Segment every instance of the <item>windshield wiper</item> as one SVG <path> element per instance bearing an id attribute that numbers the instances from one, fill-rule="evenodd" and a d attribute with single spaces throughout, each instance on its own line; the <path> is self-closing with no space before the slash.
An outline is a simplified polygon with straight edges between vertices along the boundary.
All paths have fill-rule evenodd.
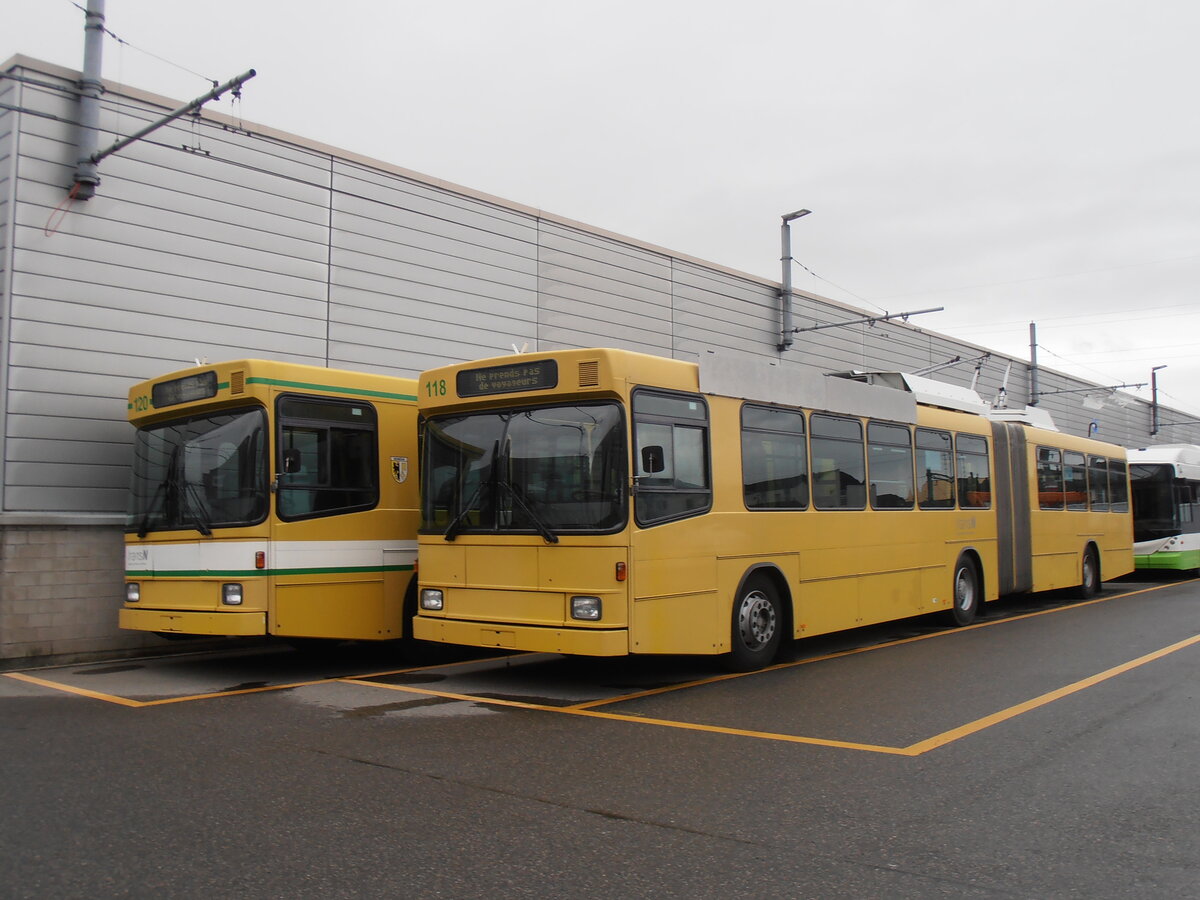
<path id="1" fill-rule="evenodd" d="M 206 536 L 211 536 L 212 532 L 209 524 L 209 517 L 202 498 L 194 484 L 190 482 L 184 482 L 184 499 L 183 506 L 187 512 L 191 512 L 193 522 L 200 533 Z"/>
<path id="2" fill-rule="evenodd" d="M 537 532 L 549 543 L 558 543 L 558 537 L 517 491 L 509 480 L 506 474 L 510 459 L 509 452 L 500 453 L 500 441 L 494 445 L 493 456 L 495 463 L 493 470 L 493 476 L 497 486 L 506 489 L 509 496 L 526 514 Z M 505 446 L 507 452 L 510 445 L 510 439 L 507 435 L 511 422 L 511 417 L 505 420 Z"/>
<path id="3" fill-rule="evenodd" d="M 144 538 L 150 529 L 150 520 L 159 499 L 165 497 L 166 492 L 170 476 L 158 485 L 147 506 L 140 523 L 137 533 L 138 538 Z"/>
<path id="4" fill-rule="evenodd" d="M 482 479 L 477 485 L 474 491 L 444 532 L 444 539 L 448 541 L 453 541 L 464 524 L 473 508 L 476 501 L 479 498 L 483 485 Z"/>
<path id="5" fill-rule="evenodd" d="M 168 493 L 173 485 L 172 480 L 177 469 L 180 452 L 180 448 L 177 444 L 172 450 L 166 466 L 164 478 L 158 485 L 148 504 L 139 528 L 138 537 L 143 539 L 149 531 L 150 518 L 156 506 L 157 501 L 162 498 L 164 505 L 164 519 L 169 516 L 169 503 Z"/>
<path id="6" fill-rule="evenodd" d="M 514 487 L 505 479 L 500 479 L 498 483 L 501 487 L 505 488 L 512 499 L 526 514 L 540 535 L 549 543 L 557 543 L 560 539 L 547 525 L 544 521 L 518 493 Z"/>

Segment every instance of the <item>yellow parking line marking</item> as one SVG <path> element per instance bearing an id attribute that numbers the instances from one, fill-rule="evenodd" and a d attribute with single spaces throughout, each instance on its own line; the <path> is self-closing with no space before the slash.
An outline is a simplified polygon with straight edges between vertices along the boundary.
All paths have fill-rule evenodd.
<path id="1" fill-rule="evenodd" d="M 897 748 L 834 740 L 758 731 L 594 711 L 583 709 L 492 698 L 402 685 L 390 685 L 377 682 L 361 681 L 355 678 L 343 678 L 343 682 L 426 696 L 434 696 L 452 700 L 557 713 L 578 716 L 704 732 L 759 738 L 785 742 L 819 745 L 844 749 L 851 749 L 898 755 L 914 755 L 905 748 Z"/>
<path id="2" fill-rule="evenodd" d="M 23 673 L 2 673 L 7 677 L 56 690 L 133 708 L 139 708 L 257 693 L 270 692 L 331 683 L 347 680 L 340 676 L 289 683 L 206 693 L 141 701 L 109 694 L 33 676 Z M 412 667 L 354 676 L 356 678 L 367 678 L 416 673 L 445 667 L 490 661 L 490 656 L 481 659 Z"/>
<path id="3" fill-rule="evenodd" d="M 1189 638 L 1042 695 L 915 744 L 906 749 L 914 755 L 919 755 L 1040 707 L 1107 680 L 1182 649 L 1200 642 L 1200 634 Z"/>
<path id="4" fill-rule="evenodd" d="M 565 707 L 501 699 L 401 685 L 391 685 L 361 680 L 357 677 L 341 678 L 343 682 L 420 695 L 439 697 L 451 700 L 572 715 L 703 732 L 911 757 L 918 756 L 1105 681 L 1200 642 L 1200 634 L 1189 638 L 1024 702 L 906 747 L 893 747 L 735 728 L 596 711 L 579 705 Z"/>
<path id="5" fill-rule="evenodd" d="M 144 705 L 142 702 L 102 693 L 83 688 L 62 684 L 22 673 L 5 673 L 6 677 L 25 682 L 35 684 L 57 690 L 129 707 L 140 707 Z"/>
<path id="6" fill-rule="evenodd" d="M 139 702 L 141 706 L 147 707 L 164 705 L 248 694 L 286 690 L 329 683 L 338 680 L 334 678 L 324 678 L 277 685 L 271 685 L 174 697 L 163 698 Z"/>
<path id="7" fill-rule="evenodd" d="M 1170 587 L 1175 584 L 1165 584 L 1105 597 L 1100 597 L 1050 609 L 1040 610 L 974 624 L 831 653 L 790 662 L 780 663 L 754 671 L 729 673 L 609 698 L 605 698 L 574 705 L 569 708 L 581 710 L 678 691 L 810 664 L 899 646 L 915 642 L 958 635 L 972 630 L 991 627 L 1035 617 L 1074 610 L 1095 604 L 1137 595 Z"/>
<path id="8" fill-rule="evenodd" d="M 59 682 L 52 681 L 21 673 L 6 673 L 7 677 L 49 688 L 54 690 L 78 695 L 132 708 L 138 708 L 253 693 L 281 690 L 332 682 L 339 679 L 334 678 L 217 692 L 141 701 L 100 692 Z"/>

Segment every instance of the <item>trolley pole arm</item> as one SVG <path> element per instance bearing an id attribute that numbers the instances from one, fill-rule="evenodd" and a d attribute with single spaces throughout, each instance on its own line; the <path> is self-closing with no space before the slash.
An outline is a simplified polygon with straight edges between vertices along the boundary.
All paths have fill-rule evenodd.
<path id="1" fill-rule="evenodd" d="M 167 124 L 179 117 L 197 110 L 210 100 L 217 99 L 227 90 L 237 91 L 242 84 L 257 74 L 253 68 L 246 72 L 216 87 L 204 95 L 193 100 L 138 131 L 116 142 L 107 148 L 92 154 L 87 160 L 93 165 Z"/>

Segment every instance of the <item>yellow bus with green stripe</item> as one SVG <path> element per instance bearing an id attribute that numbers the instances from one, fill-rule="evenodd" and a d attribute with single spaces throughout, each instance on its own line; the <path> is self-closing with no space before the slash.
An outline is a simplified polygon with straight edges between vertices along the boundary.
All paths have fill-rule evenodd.
<path id="1" fill-rule="evenodd" d="M 416 384 L 411 379 L 256 359 L 247 359 L 194 367 L 140 383 L 129 390 L 129 420 L 136 429 L 125 535 L 125 601 L 119 615 L 119 627 L 167 636 L 273 636 L 292 639 L 382 640 L 406 638 L 415 601 L 414 575 L 418 518 L 416 463 Z"/>

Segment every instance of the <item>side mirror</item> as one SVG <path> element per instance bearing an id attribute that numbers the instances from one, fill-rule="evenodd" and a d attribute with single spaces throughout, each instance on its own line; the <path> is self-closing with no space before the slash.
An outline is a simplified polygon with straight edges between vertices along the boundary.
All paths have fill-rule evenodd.
<path id="1" fill-rule="evenodd" d="M 665 460 L 663 446 L 644 446 L 641 451 L 641 468 L 644 474 L 656 474 L 665 470 Z"/>

